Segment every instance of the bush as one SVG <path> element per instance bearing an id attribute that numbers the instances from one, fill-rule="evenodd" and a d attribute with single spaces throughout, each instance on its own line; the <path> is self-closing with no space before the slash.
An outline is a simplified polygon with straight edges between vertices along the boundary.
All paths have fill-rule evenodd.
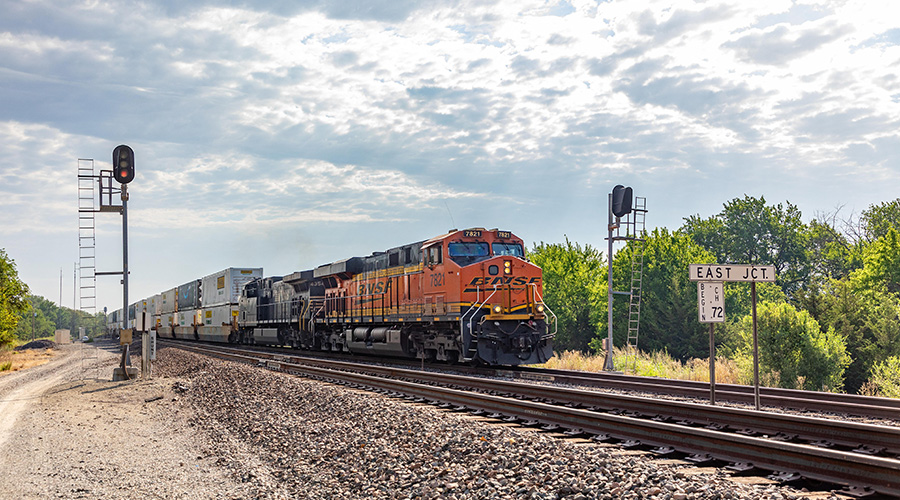
<path id="1" fill-rule="evenodd" d="M 850 361 L 843 338 L 830 328 L 825 332 L 821 331 L 818 324 L 807 311 L 798 311 L 789 304 L 762 303 L 758 306 L 757 317 L 761 379 L 769 379 L 775 381 L 778 387 L 837 392 L 843 388 L 843 374 Z M 748 315 L 741 320 L 740 327 L 745 342 L 741 351 L 746 357 L 752 354 L 752 317 Z"/>
<path id="2" fill-rule="evenodd" d="M 860 392 L 865 395 L 895 398 L 900 398 L 900 380 L 898 380 L 898 373 L 900 373 L 900 356 L 895 356 L 887 359 L 885 361 L 876 363 L 871 370 L 869 379 L 863 386 Z"/>

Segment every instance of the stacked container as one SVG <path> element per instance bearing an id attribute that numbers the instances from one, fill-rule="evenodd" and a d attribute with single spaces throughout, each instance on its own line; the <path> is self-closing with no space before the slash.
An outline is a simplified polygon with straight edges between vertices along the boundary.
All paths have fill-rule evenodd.
<path id="1" fill-rule="evenodd" d="M 250 281 L 263 276 L 263 268 L 229 268 L 204 277 L 201 281 L 201 289 L 200 300 L 202 308 L 202 323 L 198 330 L 198 336 L 200 340 L 220 342 L 228 342 L 230 336 L 237 334 L 236 318 L 238 314 L 238 304 L 243 286 Z"/>
<path id="2" fill-rule="evenodd" d="M 174 328 L 177 319 L 175 314 L 177 307 L 177 287 L 160 293 L 160 314 L 157 332 L 160 337 L 174 337 Z"/>
<path id="3" fill-rule="evenodd" d="M 201 297 L 201 280 L 193 280 L 176 288 L 176 311 L 177 321 L 174 327 L 175 338 L 197 340 L 197 332 L 199 325 L 198 316 L 200 311 Z"/>

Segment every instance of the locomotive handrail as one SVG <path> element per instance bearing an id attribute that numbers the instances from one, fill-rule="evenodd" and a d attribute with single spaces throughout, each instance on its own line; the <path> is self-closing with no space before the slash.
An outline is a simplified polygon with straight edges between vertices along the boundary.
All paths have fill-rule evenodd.
<path id="1" fill-rule="evenodd" d="M 552 316 L 554 325 L 554 330 L 552 334 L 554 338 L 558 331 L 558 319 L 556 314 L 552 310 L 545 302 L 542 296 L 537 289 L 537 283 L 530 283 L 534 290 L 534 296 L 540 299 L 540 302 L 545 308 Z"/>
<path id="2" fill-rule="evenodd" d="M 477 310 L 480 310 L 496 293 L 498 289 L 498 285 L 494 285 L 494 289 L 492 293 L 484 299 L 484 301 L 477 305 Z M 469 320 L 469 330 L 470 334 L 473 334 L 473 323 L 475 314 L 473 313 L 472 317 Z M 467 312 L 466 315 L 470 311 L 476 308 L 476 304 L 473 304 Z M 461 322 L 464 318 L 464 315 L 461 319 Z"/>

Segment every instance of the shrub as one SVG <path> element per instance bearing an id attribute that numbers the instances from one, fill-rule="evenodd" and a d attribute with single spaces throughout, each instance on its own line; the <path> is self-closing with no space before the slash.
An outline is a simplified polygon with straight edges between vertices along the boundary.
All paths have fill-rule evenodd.
<path id="1" fill-rule="evenodd" d="M 873 396 L 900 398 L 900 381 L 897 374 L 900 373 L 900 356 L 896 356 L 886 359 L 885 361 L 876 363 L 871 370 L 869 379 L 863 386 L 860 391 L 863 394 Z"/>

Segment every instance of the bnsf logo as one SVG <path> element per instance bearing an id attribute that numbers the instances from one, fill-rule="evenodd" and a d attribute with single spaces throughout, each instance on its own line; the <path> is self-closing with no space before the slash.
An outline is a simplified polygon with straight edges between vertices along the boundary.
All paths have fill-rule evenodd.
<path id="1" fill-rule="evenodd" d="M 392 282 L 389 280 L 385 282 L 381 281 L 376 283 L 363 284 L 359 284 L 358 289 L 358 295 L 367 295 L 387 293 L 391 290 L 391 286 Z"/>
<path id="2" fill-rule="evenodd" d="M 539 283 L 542 278 L 538 277 L 531 278 L 530 280 L 526 277 L 498 277 L 494 278 L 480 277 L 475 277 L 469 284 L 469 286 L 479 286 L 510 285 L 523 286 L 527 284 Z"/>

